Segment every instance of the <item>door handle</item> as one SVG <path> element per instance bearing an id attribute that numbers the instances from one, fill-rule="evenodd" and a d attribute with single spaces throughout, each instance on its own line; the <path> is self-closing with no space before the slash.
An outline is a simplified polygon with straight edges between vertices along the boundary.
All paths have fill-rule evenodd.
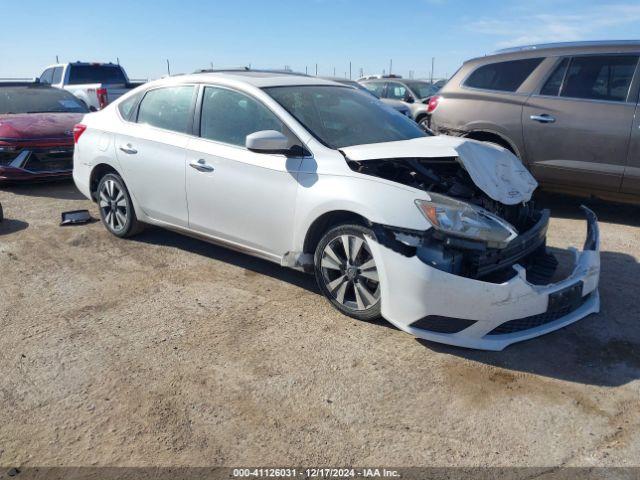
<path id="1" fill-rule="evenodd" d="M 121 151 L 127 154 L 137 154 L 137 150 L 133 148 L 131 144 L 127 144 L 123 146 L 121 146 L 119 147 Z"/>
<path id="2" fill-rule="evenodd" d="M 553 123 L 557 120 L 553 116 L 546 114 L 541 114 L 539 115 L 532 115 L 531 114 L 530 119 L 541 123 Z"/>
<path id="3" fill-rule="evenodd" d="M 190 162 L 189 165 L 190 166 L 195 169 L 202 172 L 212 172 L 214 171 L 214 167 L 206 163 L 207 162 L 203 159 L 198 159 L 200 160 Z"/>

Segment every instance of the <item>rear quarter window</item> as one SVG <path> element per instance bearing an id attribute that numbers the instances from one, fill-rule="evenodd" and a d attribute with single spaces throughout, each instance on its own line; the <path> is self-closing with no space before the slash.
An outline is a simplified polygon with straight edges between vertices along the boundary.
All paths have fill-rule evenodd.
<path id="1" fill-rule="evenodd" d="M 528 59 L 500 62 L 484 65 L 476 69 L 467 79 L 464 83 L 464 86 L 474 88 L 507 92 L 515 92 L 544 59 L 542 58 L 533 58 Z"/>
<path id="2" fill-rule="evenodd" d="M 126 99 L 120 102 L 117 107 L 120 113 L 121 117 L 125 120 L 130 121 L 132 113 L 134 108 L 137 104 L 143 93 L 142 92 L 133 95 Z"/>

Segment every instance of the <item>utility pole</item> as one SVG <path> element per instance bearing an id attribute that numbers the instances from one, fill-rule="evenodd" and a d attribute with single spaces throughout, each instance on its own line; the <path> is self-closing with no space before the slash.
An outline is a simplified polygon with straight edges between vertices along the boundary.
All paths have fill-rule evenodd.
<path id="1" fill-rule="evenodd" d="M 169 76 L 171 75 L 170 70 L 170 64 L 169 59 L 166 60 L 167 66 L 167 72 Z"/>
<path id="2" fill-rule="evenodd" d="M 210 63 L 210 67 L 212 71 L 214 69 L 214 65 L 212 60 Z"/>
<path id="3" fill-rule="evenodd" d="M 433 84 L 434 74 L 435 57 L 432 57 L 431 75 L 430 79 L 430 83 Z"/>
<path id="4" fill-rule="evenodd" d="M 360 75 L 359 78 L 363 78 L 364 76 L 364 70 L 361 66 L 359 70 Z"/>
<path id="5" fill-rule="evenodd" d="M 392 75 L 392 59 L 390 59 L 389 70 L 389 75 Z"/>
<path id="6" fill-rule="evenodd" d="M 318 65 L 316 62 L 315 67 L 315 76 L 319 75 L 318 74 Z"/>
<path id="7" fill-rule="evenodd" d="M 352 64 L 350 60 L 349 62 L 349 78 L 351 81 L 352 77 Z"/>
<path id="8" fill-rule="evenodd" d="M 309 67 L 305 66 L 305 75 L 309 74 L 308 73 L 308 68 Z"/>
<path id="9" fill-rule="evenodd" d="M 57 54 L 56 57 L 56 63 L 59 63 L 59 58 Z"/>
<path id="10" fill-rule="evenodd" d="M 337 68 L 333 67 L 333 77 L 336 77 L 336 69 Z"/>

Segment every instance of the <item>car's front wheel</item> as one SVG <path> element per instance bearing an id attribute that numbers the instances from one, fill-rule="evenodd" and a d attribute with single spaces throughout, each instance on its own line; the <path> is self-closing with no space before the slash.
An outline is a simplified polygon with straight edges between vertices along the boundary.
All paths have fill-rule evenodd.
<path id="1" fill-rule="evenodd" d="M 103 225 L 113 234 L 122 238 L 133 236 L 142 230 L 142 224 L 137 220 L 131 199 L 127 189 L 122 179 L 119 175 L 110 173 L 102 177 L 99 183 L 97 192 L 100 215 Z"/>
<path id="2" fill-rule="evenodd" d="M 324 235 L 317 246 L 314 258 L 316 280 L 322 292 L 339 311 L 351 317 L 361 320 L 373 320 L 380 317 L 380 283 L 376 264 L 368 245 L 365 236 L 373 237 L 371 230 L 363 226 L 354 224 L 343 224 L 333 228 Z"/>

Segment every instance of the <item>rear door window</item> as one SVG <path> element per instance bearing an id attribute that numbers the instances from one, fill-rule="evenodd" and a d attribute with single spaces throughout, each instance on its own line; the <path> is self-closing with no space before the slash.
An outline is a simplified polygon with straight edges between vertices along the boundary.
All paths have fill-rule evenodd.
<path id="1" fill-rule="evenodd" d="M 515 92 L 542 61 L 543 58 L 526 59 L 494 63 L 482 66 L 475 70 L 467 79 L 463 85 L 474 88 L 508 92 Z"/>
<path id="2" fill-rule="evenodd" d="M 177 87 L 169 87 L 152 90 L 147 93 L 140 104 L 138 113 L 137 122 L 141 124 L 147 124 L 155 127 L 182 133 L 188 133 L 190 128 L 190 121 L 192 109 L 194 86 L 179 86 Z"/>
<path id="3" fill-rule="evenodd" d="M 398 100 L 404 100 L 407 90 L 405 86 L 399 83 L 393 82 L 389 82 L 387 85 L 387 89 L 386 98 Z"/>
<path id="4" fill-rule="evenodd" d="M 622 102 L 626 101 L 629 90 L 638 61 L 638 55 L 591 55 L 572 58 L 560 94 L 563 97 Z"/>

